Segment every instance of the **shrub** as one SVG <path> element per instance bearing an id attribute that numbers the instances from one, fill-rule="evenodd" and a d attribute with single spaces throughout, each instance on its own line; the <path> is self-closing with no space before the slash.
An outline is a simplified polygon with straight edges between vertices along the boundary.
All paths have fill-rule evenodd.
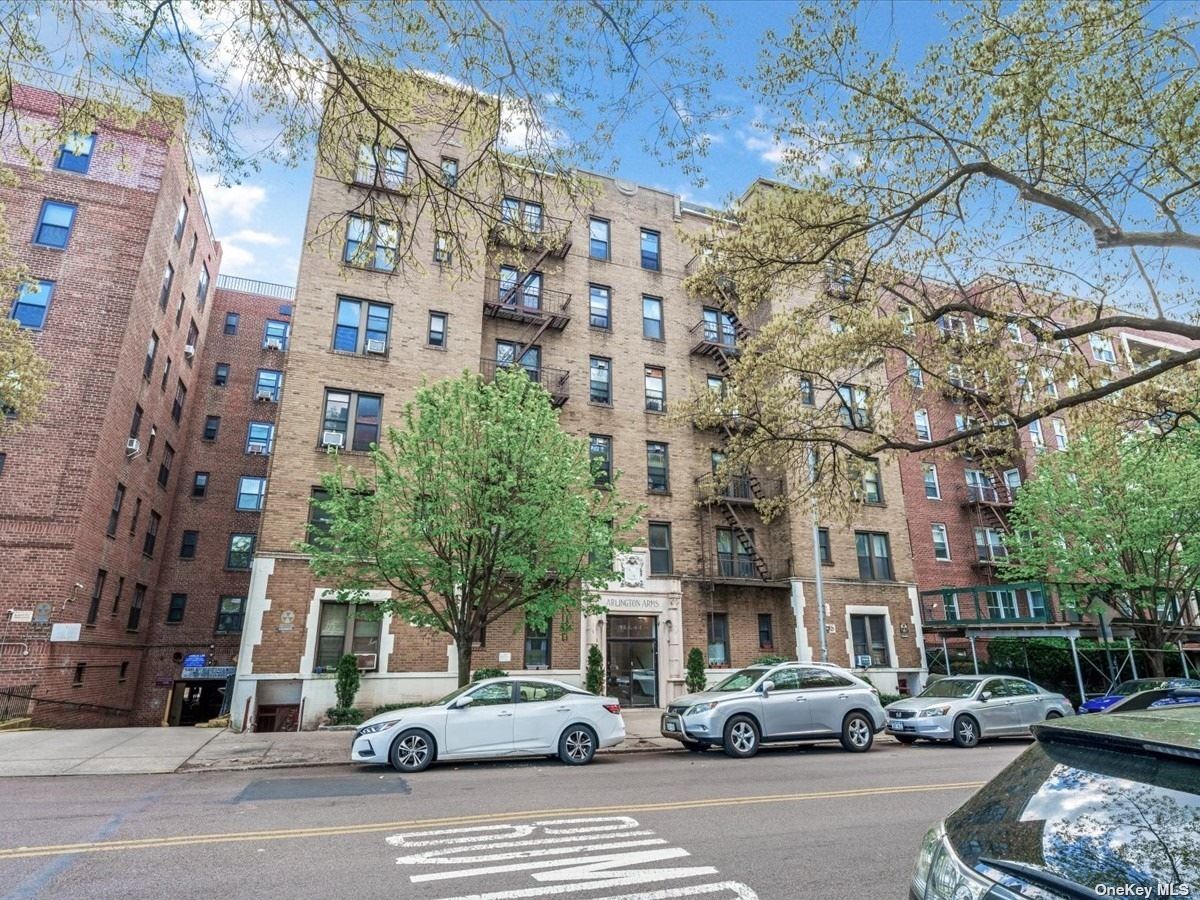
<path id="1" fill-rule="evenodd" d="M 365 718 L 363 711 L 355 707 L 332 707 L 327 710 L 327 717 L 330 725 L 357 725 L 363 722 Z"/>
<path id="2" fill-rule="evenodd" d="M 702 692 L 707 684 L 707 678 L 705 670 L 705 660 L 704 655 L 700 648 L 694 647 L 689 652 L 687 659 L 687 670 L 685 680 L 685 686 L 690 693 Z"/>
<path id="3" fill-rule="evenodd" d="M 605 688 L 604 681 L 603 656 L 597 644 L 590 644 L 587 656 L 585 685 L 587 690 L 594 694 L 601 694 Z"/>
<path id="4" fill-rule="evenodd" d="M 353 706 L 354 700 L 360 685 L 360 675 L 358 670 L 356 657 L 349 653 L 342 656 L 337 664 L 335 688 L 337 700 L 337 708 L 345 709 Z"/>
<path id="5" fill-rule="evenodd" d="M 479 681 L 485 679 L 499 677 L 504 677 L 508 675 L 507 671 L 494 667 L 484 667 L 475 670 L 472 676 L 472 682 Z"/>
<path id="6" fill-rule="evenodd" d="M 882 705 L 885 706 L 903 699 L 900 694 L 881 693 L 881 691 L 879 698 Z"/>
<path id="7" fill-rule="evenodd" d="M 759 657 L 752 663 L 755 665 L 775 665 L 790 661 L 785 657 L 772 654 L 768 654 Z"/>
<path id="8" fill-rule="evenodd" d="M 380 705 L 375 707 L 372 713 L 373 716 L 396 710 L 422 706 L 424 704 L 414 701 L 412 702 L 406 702 L 391 704 Z"/>

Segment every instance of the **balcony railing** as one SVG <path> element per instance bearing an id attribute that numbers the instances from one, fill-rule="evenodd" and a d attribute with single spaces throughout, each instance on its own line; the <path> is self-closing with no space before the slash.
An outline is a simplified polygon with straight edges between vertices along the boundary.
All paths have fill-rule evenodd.
<path id="1" fill-rule="evenodd" d="M 724 583 L 775 587 L 788 585 L 791 574 L 791 562 L 790 558 L 759 557 L 762 564 L 762 571 L 752 556 L 743 553 L 717 552 L 704 561 L 704 577 L 715 583 Z"/>
<path id="2" fill-rule="evenodd" d="M 550 394 L 552 406 L 561 407 L 569 397 L 569 371 L 543 366 L 536 366 L 498 361 L 492 358 L 482 358 L 480 372 L 488 380 L 494 379 L 497 368 L 509 369 L 520 367 L 531 380 L 539 384 Z"/>
<path id="3" fill-rule="evenodd" d="M 1006 486 L 998 485 L 988 485 L 964 484 L 963 505 L 970 505 L 980 504 L 996 506 L 1012 506 L 1012 498 Z"/>
<path id="4" fill-rule="evenodd" d="M 523 214 L 508 218 L 504 218 L 492 225 L 489 231 L 490 240 L 494 243 L 524 250 L 536 250 L 549 249 L 552 255 L 560 258 L 566 255 L 570 247 L 569 235 L 570 225 L 569 220 L 543 213 L 536 217 Z"/>
<path id="5" fill-rule="evenodd" d="M 398 193 L 410 193 L 414 181 L 413 168 L 410 164 L 401 172 L 387 170 L 382 167 L 357 166 L 353 174 L 352 184 L 359 187 Z"/>
<path id="6" fill-rule="evenodd" d="M 1022 582 L 1010 584 L 982 585 L 926 591 L 920 595 L 922 623 L 926 629 L 949 629 L 985 625 L 994 626 L 1040 624 L 1051 624 L 1059 621 L 1050 593 L 1042 582 Z"/>
<path id="7" fill-rule="evenodd" d="M 990 566 L 997 565 L 1007 560 L 1008 555 L 1007 550 L 1003 545 L 983 544 L 976 542 L 976 549 L 977 562 L 979 565 Z"/>
<path id="8" fill-rule="evenodd" d="M 736 325 L 723 323 L 714 323 L 708 320 L 701 320 L 689 329 L 689 333 L 695 337 L 696 342 L 691 349 L 692 354 L 704 356 L 712 355 L 718 350 L 728 355 L 735 355 L 739 353 L 737 332 Z"/>
<path id="9" fill-rule="evenodd" d="M 722 481 L 712 474 L 706 474 L 696 479 L 699 495 L 702 502 L 723 501 L 733 503 L 751 504 L 757 500 L 781 496 L 783 492 L 783 482 L 781 478 L 757 478 L 747 475 L 730 476 Z"/>
<path id="10" fill-rule="evenodd" d="M 540 323 L 548 319 L 548 327 L 560 330 L 570 321 L 569 306 L 572 295 L 568 292 L 541 287 L 535 290 L 528 285 L 512 285 L 493 278 L 485 278 L 484 313 L 495 318 L 501 318 L 513 321 Z"/>

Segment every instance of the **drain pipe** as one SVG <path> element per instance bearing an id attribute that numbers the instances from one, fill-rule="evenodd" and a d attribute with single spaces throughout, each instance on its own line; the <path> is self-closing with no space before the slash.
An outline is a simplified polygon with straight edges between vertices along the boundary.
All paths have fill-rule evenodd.
<path id="1" fill-rule="evenodd" d="M 816 463 L 815 450 L 810 446 L 808 453 L 809 480 L 811 495 L 812 544 L 813 548 L 817 618 L 819 637 L 820 661 L 824 663 L 829 662 L 827 635 L 826 612 L 824 593 L 822 563 L 820 550 L 819 515 L 815 489 L 816 481 Z"/>

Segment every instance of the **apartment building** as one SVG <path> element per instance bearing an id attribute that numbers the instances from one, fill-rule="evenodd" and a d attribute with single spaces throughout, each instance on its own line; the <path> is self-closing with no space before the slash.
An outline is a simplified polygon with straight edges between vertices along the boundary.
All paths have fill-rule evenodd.
<path id="1" fill-rule="evenodd" d="M 712 475 L 726 436 L 676 421 L 668 412 L 692 390 L 718 390 L 752 325 L 740 322 L 715 298 L 690 296 L 682 285 L 694 257 L 683 236 L 710 228 L 710 213 L 659 190 L 598 175 L 587 204 L 560 204 L 510 187 L 494 195 L 497 225 L 479 234 L 436 235 L 425 221 L 398 225 L 422 259 L 398 273 L 387 251 L 396 244 L 397 225 L 368 218 L 374 196 L 384 193 L 397 206 L 420 175 L 401 148 L 366 146 L 342 165 L 320 161 L 314 177 L 276 440 L 246 607 L 233 706 L 234 721 L 262 729 L 314 725 L 334 702 L 332 670 L 343 653 L 357 654 L 364 677 L 357 702 L 364 707 L 440 695 L 457 684 L 457 656 L 447 636 L 343 603 L 313 575 L 299 547 L 313 514 L 311 501 L 335 449 L 350 465 L 363 465 L 368 446 L 394 425 L 420 382 L 519 364 L 549 391 L 565 430 L 588 440 L 593 456 L 621 475 L 616 489 L 646 508 L 644 520 L 598 601 L 606 612 L 535 634 L 516 613 L 480 633 L 473 663 L 580 681 L 586 648 L 594 643 L 605 655 L 608 690 L 632 706 L 658 706 L 683 693 L 684 657 L 695 646 L 706 654 L 711 677 L 767 654 L 819 659 L 818 614 L 823 611 L 829 660 L 848 665 L 869 663 L 876 683 L 889 691 L 910 686 L 923 672 L 922 644 L 899 468 L 883 466 L 872 502 L 863 504 L 852 524 L 822 523 L 819 537 L 824 610 L 817 610 L 812 519 L 805 513 L 763 521 L 752 502 L 783 487 L 770 473 L 752 473 L 714 491 Z M 469 168 L 480 139 L 435 116 L 414 123 L 405 137 L 425 161 L 441 160 L 443 173 Z M 388 598 L 382 589 L 366 593 L 362 605 Z M 449 253 L 472 253 L 466 272 Z"/>
<path id="2" fill-rule="evenodd" d="M 128 725 L 133 717 L 167 539 L 189 439 L 188 426 L 203 373 L 204 345 L 213 306 L 212 287 L 221 259 L 179 128 L 100 122 L 91 134 L 73 135 L 64 146 L 46 144 L 44 126 L 55 124 L 66 99 L 52 91 L 15 85 L 12 106 L 17 125 L 5 133 L 0 153 L 18 177 L 16 186 L 0 188 L 14 262 L 26 265 L 31 282 L 4 309 L 27 329 L 50 368 L 51 390 L 38 423 L 0 440 L 0 688 L 10 714 L 36 709 L 38 722 L 94 725 Z M 20 146 L 34 151 L 41 165 L 33 167 Z"/>

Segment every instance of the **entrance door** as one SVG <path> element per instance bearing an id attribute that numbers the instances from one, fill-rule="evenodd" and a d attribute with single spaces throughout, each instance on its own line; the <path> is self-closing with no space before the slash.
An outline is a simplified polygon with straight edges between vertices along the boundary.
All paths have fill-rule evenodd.
<path id="1" fill-rule="evenodd" d="M 608 693 L 617 698 L 627 707 L 657 707 L 657 618 L 653 616 L 623 616 L 610 614 L 607 618 L 608 632 L 608 666 L 607 685 Z"/>
<path id="2" fill-rule="evenodd" d="M 221 713 L 226 687 L 225 679 L 176 681 L 170 720 L 171 725 L 189 726 L 215 718 Z"/>

